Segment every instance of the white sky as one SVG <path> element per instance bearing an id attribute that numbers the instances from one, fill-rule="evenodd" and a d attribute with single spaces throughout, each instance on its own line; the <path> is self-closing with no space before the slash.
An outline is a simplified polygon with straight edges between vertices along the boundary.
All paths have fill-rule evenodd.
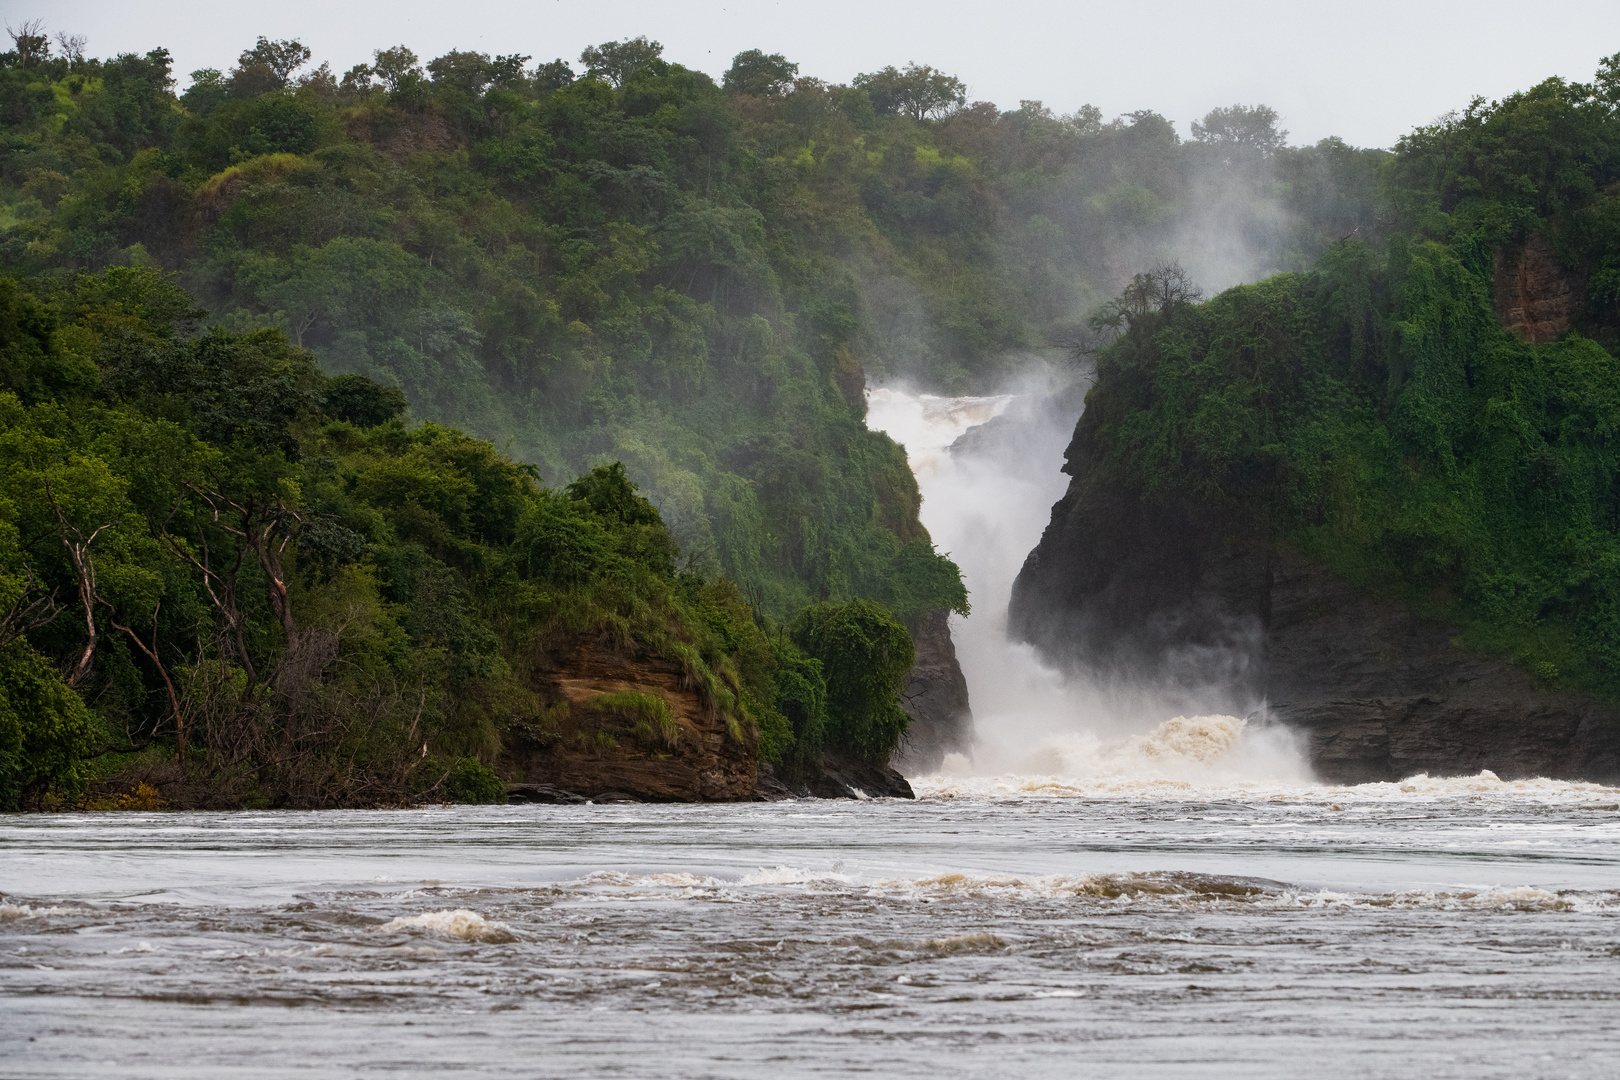
<path id="1" fill-rule="evenodd" d="M 180 0 L 157 4 L 112 0 L 0 0 L 0 16 L 11 25 L 39 16 L 50 30 L 85 34 L 93 56 L 169 47 L 179 76 L 202 67 L 228 68 L 257 35 L 299 38 L 338 72 L 369 58 L 372 49 L 404 43 L 426 60 L 454 48 L 575 60 L 584 45 L 644 34 L 665 44 L 665 58 L 719 76 L 736 52 L 752 47 L 785 54 L 805 73 L 838 83 L 887 64 L 928 63 L 965 79 L 972 98 L 1013 108 L 1021 98 L 1039 99 L 1062 113 L 1091 102 L 1109 116 L 1138 109 L 1156 109 L 1182 129 L 1216 105 L 1266 103 L 1277 109 L 1296 144 L 1336 134 L 1357 145 L 1387 146 L 1406 131 L 1480 96 L 1499 97 L 1553 75 L 1588 80 L 1601 56 L 1620 52 L 1620 1 L 1606 0 L 1434 2 L 1430 0 L 1362 0 L 1356 4 L 1235 0 L 1224 3 L 1021 0 L 973 4 L 952 0 L 683 0 L 388 0 L 266 0 L 256 3 Z"/>

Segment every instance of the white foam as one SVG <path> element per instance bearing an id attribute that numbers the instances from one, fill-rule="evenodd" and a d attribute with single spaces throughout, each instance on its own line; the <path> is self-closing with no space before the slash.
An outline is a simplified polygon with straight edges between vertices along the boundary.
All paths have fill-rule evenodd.
<path id="1" fill-rule="evenodd" d="M 954 648 L 968 686 L 977 740 L 971 755 L 953 755 L 925 785 L 942 791 L 945 778 L 1039 776 L 1080 780 L 1219 783 L 1306 783 L 1312 778 L 1296 738 L 1279 728 L 1261 729 L 1231 715 L 1185 715 L 1190 701 L 1204 714 L 1236 709 L 1224 681 L 1235 658 L 1217 649 L 1198 663 L 1209 690 L 1162 692 L 1155 687 L 1099 685 L 1066 676 L 1046 664 L 1031 646 L 1009 638 L 1006 615 L 1014 581 L 1026 554 L 1035 546 L 1069 480 L 1060 470 L 1075 419 L 1041 407 L 1019 416 L 1019 454 L 948 450 L 959 435 L 1008 409 L 1016 396 L 942 398 L 891 385 L 869 394 L 868 425 L 903 443 L 923 497 L 921 518 L 937 545 L 958 563 L 971 594 L 972 616 L 949 618 Z M 1034 372 L 1021 391 L 1044 395 L 1055 388 L 1056 378 Z"/>
<path id="2" fill-rule="evenodd" d="M 683 872 L 644 874 L 631 874 L 615 871 L 597 871 L 585 876 L 578 883 L 587 886 L 604 886 L 630 888 L 644 887 L 667 888 L 711 888 L 723 886 L 723 882 L 714 877 Z"/>
<path id="3" fill-rule="evenodd" d="M 810 870 L 803 868 L 780 865 L 773 868 L 761 868 L 738 879 L 737 884 L 742 886 L 789 885 L 818 884 L 825 883 L 845 885 L 854 884 L 855 878 L 842 872 Z"/>
<path id="4" fill-rule="evenodd" d="M 29 905 L 0 904 L 0 923 L 4 923 L 28 919 L 75 913 L 74 909 L 60 906 L 40 907 L 36 908 Z"/>
<path id="5" fill-rule="evenodd" d="M 467 909 L 453 909 L 425 913 L 418 915 L 397 917 L 375 928 L 379 933 L 421 929 L 457 939 L 490 943 L 507 943 L 516 940 L 509 927 L 501 923 L 487 920 L 480 914 Z"/>
<path id="6" fill-rule="evenodd" d="M 916 879 L 888 879 L 871 882 L 869 889 L 898 896 L 927 897 L 944 893 L 1007 898 L 1072 899 L 1126 907 L 1172 907 L 1233 904 L 1283 909 L 1381 908 L 1405 910 L 1494 911 L 1604 913 L 1620 910 L 1620 893 L 1573 890 L 1558 892 L 1531 886 L 1509 886 L 1448 890 L 1413 890 L 1384 893 L 1350 893 L 1327 890 L 1303 891 L 1277 883 L 1186 873 L 1151 872 L 1083 875 L 986 875 L 947 873 Z"/>
<path id="7" fill-rule="evenodd" d="M 1436 777 L 1420 774 L 1401 781 L 1343 785 L 1244 777 L 1242 768 L 1228 770 L 1217 767 L 1204 770 L 1158 768 L 1133 770 L 1131 761 L 1113 761 L 1114 767 L 1079 771 L 1012 773 L 990 776 L 961 775 L 944 772 L 909 779 L 919 799 L 982 799 L 992 801 L 1027 799 L 1143 799 L 1204 802 L 1212 799 L 1286 801 L 1309 803 L 1426 803 L 1495 801 L 1561 804 L 1620 798 L 1620 789 L 1595 783 L 1541 778 L 1504 781 L 1488 770 L 1469 776 Z"/>

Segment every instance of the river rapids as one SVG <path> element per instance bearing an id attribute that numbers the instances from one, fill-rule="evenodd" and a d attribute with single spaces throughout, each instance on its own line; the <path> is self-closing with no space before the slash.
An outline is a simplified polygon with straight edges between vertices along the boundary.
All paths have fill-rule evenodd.
<path id="1" fill-rule="evenodd" d="M 944 452 L 956 434 L 1008 408 L 1012 398 L 933 399 L 892 390 L 873 393 L 872 422 L 908 445 L 925 494 L 924 521 L 973 588 L 974 615 L 952 626 L 975 706 L 979 742 L 915 784 L 918 800 L 805 801 L 768 804 L 433 807 L 404 811 L 47 814 L 0 818 L 0 1075 L 11 1077 L 893 1077 L 1608 1077 L 1620 1051 L 1620 789 L 1549 780 L 1505 782 L 1489 774 L 1342 787 L 1316 784 L 1288 736 L 1215 711 L 1171 710 L 1147 688 L 1072 686 L 1006 637 L 1002 618 L 1012 578 L 1062 489 L 1060 431 L 1050 457 L 1009 465 Z"/>

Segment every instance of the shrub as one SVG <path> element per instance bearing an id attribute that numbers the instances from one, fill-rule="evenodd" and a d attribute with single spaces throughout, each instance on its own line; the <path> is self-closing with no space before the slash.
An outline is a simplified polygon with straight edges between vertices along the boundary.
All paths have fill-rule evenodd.
<path id="1" fill-rule="evenodd" d="M 490 766 L 471 758 L 462 757 L 454 761 L 439 790 L 451 801 L 472 804 L 499 804 L 507 801 L 506 785 Z"/>
<path id="2" fill-rule="evenodd" d="M 68 798 L 82 793 L 86 778 L 86 760 L 93 751 L 94 729 L 91 714 L 77 694 L 69 688 L 48 660 L 18 639 L 0 649 L 0 811 L 18 811 L 23 800 L 50 791 Z"/>
<path id="3" fill-rule="evenodd" d="M 914 661 L 914 644 L 907 629 L 883 606 L 870 600 L 855 600 L 842 604 L 819 603 L 803 611 L 793 624 L 793 638 L 807 654 L 819 661 L 824 674 L 827 706 L 827 743 L 873 758 L 884 757 L 895 749 L 910 720 L 900 706 L 900 693 Z"/>
<path id="4" fill-rule="evenodd" d="M 631 690 L 599 694 L 586 705 L 589 710 L 618 717 L 631 723 L 631 733 L 648 745 L 672 748 L 679 744 L 681 730 L 667 702 L 659 695 Z"/>

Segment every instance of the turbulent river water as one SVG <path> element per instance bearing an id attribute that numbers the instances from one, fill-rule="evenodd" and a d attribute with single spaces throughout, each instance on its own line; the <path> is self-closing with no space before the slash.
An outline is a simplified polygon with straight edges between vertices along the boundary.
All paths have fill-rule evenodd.
<path id="1" fill-rule="evenodd" d="M 721 1077 L 886 1075 L 940 1077 L 1612 1077 L 1620 1050 L 1620 789 L 1548 780 L 1507 783 L 1488 775 L 1345 787 L 1314 784 L 1288 737 L 1225 715 L 1164 715 L 1150 690 L 1072 686 L 1004 636 L 999 608 L 1062 477 L 942 454 L 949 435 L 1006 407 L 1006 399 L 934 400 L 898 394 L 874 402 L 874 423 L 908 435 L 934 537 L 957 556 L 975 593 L 975 615 L 953 626 L 979 719 L 979 744 L 915 783 L 918 800 L 806 801 L 769 804 L 436 807 L 394 812 L 50 814 L 0 820 L 0 1077 Z"/>

